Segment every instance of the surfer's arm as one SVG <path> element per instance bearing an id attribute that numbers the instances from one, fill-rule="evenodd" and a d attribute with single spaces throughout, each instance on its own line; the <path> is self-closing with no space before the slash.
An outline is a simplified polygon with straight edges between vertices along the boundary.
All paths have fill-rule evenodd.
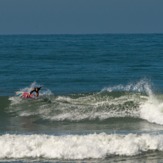
<path id="1" fill-rule="evenodd" d="M 31 90 L 33 91 L 30 91 L 30 96 L 34 91 L 35 93 L 35 90 Z"/>
<path id="2" fill-rule="evenodd" d="M 41 87 L 37 88 L 34 88 L 34 89 L 30 91 L 30 96 L 34 91 L 36 93 L 36 97 L 40 96 L 39 95 L 39 91 Z"/>
<path id="3" fill-rule="evenodd" d="M 30 95 L 34 92 L 37 94 L 34 96 L 38 97 L 39 96 L 39 92 L 38 92 L 34 90 L 33 89 L 30 93 Z"/>

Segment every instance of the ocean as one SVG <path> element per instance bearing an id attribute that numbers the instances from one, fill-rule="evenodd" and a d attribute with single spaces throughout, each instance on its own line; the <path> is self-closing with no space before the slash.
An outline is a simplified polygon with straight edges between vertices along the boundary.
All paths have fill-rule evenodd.
<path id="1" fill-rule="evenodd" d="M 158 163 L 163 162 L 163 34 L 92 34 L 88 35 L 0 35 L 0 162 L 29 163 L 27 162 L 52 163 L 89 163 L 96 162 L 106 163 L 110 162 L 125 163 Z M 31 99 L 23 99 L 15 93 L 19 91 L 29 92 L 32 88 L 38 86 L 42 86 L 39 97 Z"/>

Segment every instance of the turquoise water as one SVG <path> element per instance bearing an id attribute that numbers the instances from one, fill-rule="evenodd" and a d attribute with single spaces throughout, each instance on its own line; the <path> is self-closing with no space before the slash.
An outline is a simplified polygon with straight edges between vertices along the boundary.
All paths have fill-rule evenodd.
<path id="1" fill-rule="evenodd" d="M 109 162 L 159 162 L 163 161 L 162 153 L 163 149 L 163 88 L 162 84 L 163 76 L 162 74 L 163 70 L 163 34 L 107 34 L 103 35 L 18 35 L 0 36 L 0 133 L 0 162 Z M 39 98 L 31 99 L 22 99 L 14 93 L 17 91 L 30 91 L 33 86 L 43 86 L 40 92 Z"/>

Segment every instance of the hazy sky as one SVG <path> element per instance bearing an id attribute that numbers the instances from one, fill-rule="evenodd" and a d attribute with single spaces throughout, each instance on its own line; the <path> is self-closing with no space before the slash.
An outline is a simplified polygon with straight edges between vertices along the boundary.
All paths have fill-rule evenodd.
<path id="1" fill-rule="evenodd" d="M 0 0 L 0 34 L 72 34 L 103 33 L 163 33 L 163 0 Z"/>

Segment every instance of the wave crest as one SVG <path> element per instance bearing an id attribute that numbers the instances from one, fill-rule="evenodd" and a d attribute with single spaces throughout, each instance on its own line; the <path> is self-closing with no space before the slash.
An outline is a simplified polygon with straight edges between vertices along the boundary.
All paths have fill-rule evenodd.
<path id="1" fill-rule="evenodd" d="M 45 93 L 41 95 L 39 99 L 33 100 L 21 100 L 16 97 L 11 97 L 10 100 L 12 101 L 10 107 L 10 111 L 16 112 L 20 116 L 29 116 L 33 115 L 38 116 L 43 119 L 51 121 L 62 121 L 66 120 L 71 121 L 95 120 L 95 119 L 104 120 L 109 118 L 126 117 L 141 118 L 153 123 L 155 123 L 163 125 L 163 106 L 162 99 L 158 100 L 158 96 L 153 93 L 151 87 L 149 83 L 142 80 L 135 84 L 131 84 L 124 86 L 115 86 L 111 88 L 104 89 L 103 91 L 97 93 L 81 94 L 77 94 L 65 96 L 53 96 L 55 95 Z"/>

